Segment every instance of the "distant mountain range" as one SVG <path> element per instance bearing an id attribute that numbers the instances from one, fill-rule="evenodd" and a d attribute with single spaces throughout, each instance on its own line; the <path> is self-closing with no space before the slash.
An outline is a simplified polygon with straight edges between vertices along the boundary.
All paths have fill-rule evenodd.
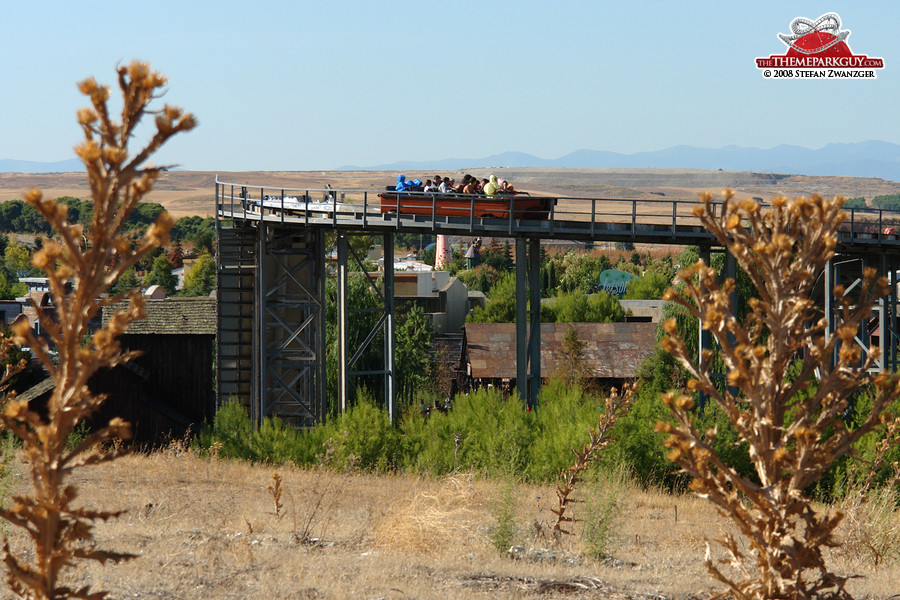
<path id="1" fill-rule="evenodd" d="M 84 170 L 84 166 L 80 159 L 74 158 L 55 162 L 44 162 L 26 161 L 11 159 L 0 159 L 0 172 L 33 173 L 75 172 Z"/>
<path id="2" fill-rule="evenodd" d="M 427 170 L 446 171 L 480 167 L 547 167 L 570 168 L 642 168 L 719 169 L 730 171 L 751 171 L 790 174 L 874 177 L 900 182 L 900 145 L 881 141 L 867 141 L 856 143 L 833 143 L 819 149 L 812 149 L 790 145 L 782 145 L 767 149 L 728 146 L 716 149 L 702 148 L 681 145 L 658 151 L 629 154 L 589 150 L 579 150 L 556 159 L 542 159 L 526 153 L 510 152 L 474 159 L 452 159 L 421 161 L 405 161 L 368 167 L 346 166 L 338 170 Z"/>
<path id="3" fill-rule="evenodd" d="M 718 169 L 729 171 L 748 171 L 789 174 L 873 177 L 900 182 L 900 145 L 882 141 L 867 141 L 856 143 L 835 143 L 816 149 L 785 145 L 764 149 L 729 146 L 717 149 L 701 148 L 681 145 L 658 151 L 629 154 L 590 150 L 579 150 L 555 159 L 542 159 L 526 153 L 508 152 L 481 158 L 459 158 L 419 161 L 403 161 L 366 167 L 344 166 L 336 170 L 390 171 L 423 170 L 450 171 L 481 167 L 631 168 Z M 84 167 L 78 159 L 72 159 L 50 163 L 5 159 L 0 159 L 0 172 L 41 173 L 82 171 Z"/>

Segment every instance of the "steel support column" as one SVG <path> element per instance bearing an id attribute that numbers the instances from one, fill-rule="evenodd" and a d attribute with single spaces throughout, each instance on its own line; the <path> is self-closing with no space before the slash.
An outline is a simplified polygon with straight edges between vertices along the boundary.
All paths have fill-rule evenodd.
<path id="1" fill-rule="evenodd" d="M 723 281 L 730 278 L 734 283 L 734 288 L 729 297 L 730 308 L 736 318 L 738 314 L 737 272 L 737 262 L 735 256 L 727 250 L 724 250 L 724 257 L 723 276 L 719 278 Z M 730 332 L 726 335 L 727 343 L 734 347 L 736 344 L 736 339 L 734 334 Z M 729 385 L 726 389 L 734 397 L 738 397 L 739 391 L 737 387 Z"/>
<path id="2" fill-rule="evenodd" d="M 833 295 L 835 285 L 834 278 L 834 263 L 832 258 L 826 262 L 824 273 L 824 291 L 824 315 L 826 320 L 825 335 L 826 342 L 828 342 L 833 334 L 833 328 L 834 324 L 833 317 L 834 312 L 833 303 L 834 300 Z"/>
<path id="3" fill-rule="evenodd" d="M 824 311 L 827 322 L 826 336 L 832 336 L 841 309 L 833 300 L 833 290 L 836 285 L 844 286 L 845 295 L 851 303 L 856 295 L 861 293 L 866 267 L 875 267 L 880 275 L 886 278 L 889 285 L 886 296 L 878 300 L 873 308 L 871 317 L 862 321 L 853 342 L 858 345 L 866 355 L 872 350 L 873 336 L 877 334 L 880 356 L 876 363 L 875 369 L 879 370 L 896 371 L 898 367 L 898 350 L 897 345 L 900 337 L 898 333 L 897 280 L 897 257 L 882 250 L 877 254 L 838 256 L 831 260 L 825 271 L 825 286 Z M 835 348 L 835 355 L 833 359 L 836 363 L 839 348 Z M 866 360 L 863 355 L 860 360 Z"/>
<path id="4" fill-rule="evenodd" d="M 217 407 L 228 400 L 236 399 L 249 409 L 255 393 L 254 367 L 255 321 L 256 257 L 258 228 L 245 224 L 225 226 L 221 220 L 217 228 L 217 287 L 216 292 L 217 304 L 216 359 L 217 383 Z"/>
<path id="5" fill-rule="evenodd" d="M 523 403 L 531 409 L 537 409 L 541 384 L 541 361 L 540 354 L 541 340 L 540 331 L 541 327 L 540 316 L 540 239 L 516 238 L 516 355 L 517 373 L 516 386 L 518 394 Z"/>
<path id="6" fill-rule="evenodd" d="M 529 375 L 528 384 L 528 405 L 533 410 L 538 407 L 539 397 L 542 382 L 541 371 L 541 284 L 540 277 L 541 273 L 540 240 L 532 237 L 528 242 L 528 278 L 530 309 L 528 348 Z"/>
<path id="7" fill-rule="evenodd" d="M 516 386 L 517 392 L 522 402 L 527 404 L 529 399 L 528 388 L 528 355 L 527 332 L 527 241 L 523 238 L 516 238 L 515 266 L 516 272 L 516 367 Z"/>
<path id="8" fill-rule="evenodd" d="M 395 318 L 394 255 L 394 236 L 392 232 L 384 233 L 383 276 L 384 302 L 384 366 L 385 370 L 384 389 L 385 403 L 391 423 L 395 423 L 396 381 L 395 344 Z"/>
<path id="9" fill-rule="evenodd" d="M 898 336 L 898 304 L 897 290 L 898 286 L 897 275 L 898 265 L 895 257 L 886 258 L 886 265 L 885 274 L 889 283 L 889 289 L 887 297 L 887 315 L 885 320 L 888 328 L 887 337 L 887 367 L 889 371 L 894 372 L 898 371 L 898 342 L 900 342 L 900 336 Z"/>
<path id="10" fill-rule="evenodd" d="M 310 426 L 322 421 L 325 415 L 324 383 L 325 377 L 324 321 L 325 317 L 324 271 L 324 232 L 317 229 L 286 228 L 269 222 L 260 228 L 256 297 L 258 302 L 256 329 L 258 354 L 257 375 L 259 393 L 251 411 L 257 424 L 269 417 L 276 417 L 299 426 Z"/>
<path id="11" fill-rule="evenodd" d="M 266 241 L 270 225 L 263 220 L 259 225 L 259 231 L 257 241 L 257 255 L 258 259 L 255 295 L 254 360 L 254 395 L 250 410 L 252 422 L 257 425 L 261 424 L 264 417 L 263 406 L 266 387 L 265 328 L 265 321 Z"/>
<path id="12" fill-rule="evenodd" d="M 882 297 L 879 301 L 880 308 L 879 335 L 882 368 L 891 370 L 892 362 L 889 349 L 892 344 L 892 334 L 890 326 L 891 307 L 890 292 L 886 296 Z M 882 253 L 881 258 L 880 272 L 887 280 L 890 286 L 890 268 L 888 258 L 886 254 Z"/>
<path id="13" fill-rule="evenodd" d="M 712 336 L 710 331 L 704 329 L 704 325 L 702 316 L 698 319 L 697 358 L 697 365 L 703 368 L 704 362 L 704 351 L 712 349 Z M 711 251 L 709 247 L 701 247 L 699 250 L 699 257 L 707 266 L 711 266 Z M 698 403 L 701 408 L 705 406 L 708 396 L 706 393 L 701 391 L 698 395 Z M 702 293 L 704 288 L 701 280 L 698 284 Z"/>
<path id="14" fill-rule="evenodd" d="M 349 374 L 348 333 L 349 329 L 348 316 L 348 266 L 347 262 L 348 248 L 347 234 L 342 231 L 337 231 L 337 291 L 336 295 L 337 331 L 338 350 L 337 355 L 338 403 L 341 413 L 345 412 L 349 406 L 350 385 Z"/>

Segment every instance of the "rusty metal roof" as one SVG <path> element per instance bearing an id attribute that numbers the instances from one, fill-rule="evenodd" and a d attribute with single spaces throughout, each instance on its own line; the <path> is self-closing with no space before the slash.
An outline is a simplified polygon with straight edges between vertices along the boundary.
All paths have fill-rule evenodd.
<path id="1" fill-rule="evenodd" d="M 556 367 L 556 357 L 560 352 L 566 331 L 570 325 L 578 332 L 578 337 L 584 344 L 584 359 L 596 378 L 635 378 L 641 362 L 653 352 L 656 341 L 656 324 L 643 322 L 623 323 L 545 323 L 541 325 L 541 370 L 543 374 L 551 373 Z M 465 327 L 468 360 L 473 378 L 516 378 L 515 323 L 497 323 L 493 324 L 467 323 Z"/>

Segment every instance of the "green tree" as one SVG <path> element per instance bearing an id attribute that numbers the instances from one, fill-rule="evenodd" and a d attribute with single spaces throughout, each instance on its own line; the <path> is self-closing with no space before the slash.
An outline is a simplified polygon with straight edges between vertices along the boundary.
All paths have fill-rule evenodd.
<path id="1" fill-rule="evenodd" d="M 475 290 L 487 293 L 501 275 L 493 268 L 485 265 L 479 265 L 474 268 L 460 271 L 456 275 L 467 287 L 470 290 Z"/>
<path id="2" fill-rule="evenodd" d="M 397 378 L 397 394 L 400 404 L 411 404 L 418 390 L 423 389 L 429 381 L 431 369 L 432 341 L 433 337 L 431 324 L 420 306 L 413 306 L 400 322 L 396 329 L 396 341 L 395 358 Z"/>
<path id="3" fill-rule="evenodd" d="M 573 291 L 561 293 L 552 300 L 541 305 L 542 321 L 567 323 L 578 322 L 619 322 L 624 320 L 624 312 L 617 298 L 603 291 L 588 295 L 583 293 L 580 288 Z"/>
<path id="4" fill-rule="evenodd" d="M 872 205 L 877 208 L 892 210 L 900 210 L 900 194 L 886 194 L 875 196 L 872 200 Z"/>
<path id="5" fill-rule="evenodd" d="M 509 272 L 514 266 L 510 244 L 507 240 L 504 245 L 500 245 L 498 240 L 495 238 L 488 247 L 481 249 L 481 264 L 492 268 L 500 272 Z"/>
<path id="6" fill-rule="evenodd" d="M 0 270 L 0 299 L 8 300 L 27 295 L 28 288 L 25 284 L 17 281 L 11 283 L 10 279 L 4 271 L 5 270 Z"/>
<path id="7" fill-rule="evenodd" d="M 671 280 L 675 273 L 654 271 L 648 271 L 644 276 L 632 279 L 628 282 L 626 292 L 623 297 L 626 299 L 660 299 L 665 291 L 671 286 Z"/>
<path id="8" fill-rule="evenodd" d="M 215 220 L 211 217 L 188 216 L 179 218 L 176 222 L 171 231 L 171 241 L 184 243 L 189 241 L 193 243 L 195 252 L 202 254 L 206 253 L 214 255 L 215 224 Z"/>
<path id="9" fill-rule="evenodd" d="M 4 265 L 7 270 L 16 277 L 25 277 L 40 274 L 40 271 L 31 264 L 31 253 L 27 247 L 17 242 L 8 243 L 4 256 Z"/>
<path id="10" fill-rule="evenodd" d="M 35 208 L 29 204 L 24 204 L 20 214 L 12 221 L 12 227 L 14 231 L 22 233 L 29 233 L 50 235 L 53 230 L 47 221 L 43 219 L 39 212 Z"/>
<path id="11" fill-rule="evenodd" d="M 8 232 L 14 231 L 13 223 L 20 215 L 25 204 L 20 200 L 11 200 L 1 203 L 0 204 L 0 230 Z"/>
<path id="12" fill-rule="evenodd" d="M 565 291 L 579 289 L 586 294 L 590 294 L 598 289 L 601 273 L 611 267 L 610 261 L 605 255 L 597 256 L 582 253 L 568 252 L 559 259 L 553 259 L 557 263 L 555 270 L 558 281 L 558 287 Z"/>
<path id="13" fill-rule="evenodd" d="M 432 245 L 424 251 L 423 258 L 424 263 L 434 267 L 436 262 L 436 245 Z"/>
<path id="14" fill-rule="evenodd" d="M 181 292 L 181 296 L 208 296 L 215 287 L 216 283 L 216 262 L 209 254 L 203 254 L 197 261 L 187 274 L 185 275 L 183 288 Z"/>
<path id="15" fill-rule="evenodd" d="M 155 223 L 160 213 L 165 210 L 163 206 L 157 203 L 149 202 L 143 202 L 138 205 L 133 213 L 129 217 L 127 222 L 129 228 L 138 229 L 142 231 L 154 223 Z"/>
<path id="16" fill-rule="evenodd" d="M 144 278 L 143 284 L 146 289 L 153 285 L 159 285 L 165 288 L 168 294 L 171 295 L 175 293 L 177 284 L 177 277 L 172 272 L 173 267 L 164 254 L 160 254 L 155 258 L 151 269 Z"/>
<path id="17" fill-rule="evenodd" d="M 489 293 L 486 305 L 482 307 L 476 307 L 467 320 L 474 323 L 491 323 L 514 322 L 516 317 L 516 283 L 514 274 L 506 273 L 494 284 Z"/>
<path id="18" fill-rule="evenodd" d="M 125 271 L 110 288 L 110 293 L 114 295 L 121 294 L 135 288 L 140 287 L 140 281 L 137 276 L 134 267 L 131 267 Z"/>
<path id="19" fill-rule="evenodd" d="M 553 376 L 564 382 L 566 386 L 583 388 L 591 375 L 591 369 L 585 360 L 584 354 L 586 343 L 580 339 L 577 331 L 573 325 L 568 324 L 557 359 L 557 367 Z"/>

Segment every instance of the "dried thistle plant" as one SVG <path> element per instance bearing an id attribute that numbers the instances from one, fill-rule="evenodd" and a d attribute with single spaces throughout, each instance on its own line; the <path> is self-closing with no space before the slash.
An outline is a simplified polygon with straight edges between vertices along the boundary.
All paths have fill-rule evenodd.
<path id="1" fill-rule="evenodd" d="M 280 519 L 283 515 L 282 512 L 283 506 L 281 499 L 283 493 L 282 478 L 280 474 L 277 471 L 272 474 L 272 483 L 267 486 L 266 489 L 272 497 L 274 505 L 274 513 L 276 517 Z"/>
<path id="2" fill-rule="evenodd" d="M 578 520 L 566 512 L 575 501 L 572 496 L 577 485 L 583 481 L 582 473 L 589 468 L 591 463 L 596 460 L 600 451 L 609 445 L 612 440 L 611 431 L 617 419 L 626 413 L 633 399 L 634 393 L 633 386 L 625 384 L 621 394 L 613 387 L 605 403 L 604 410 L 599 420 L 597 428 L 589 430 L 590 440 L 581 450 L 573 449 L 576 461 L 561 473 L 562 481 L 556 488 L 558 504 L 556 508 L 550 508 L 551 512 L 558 516 L 552 530 L 554 535 L 557 539 L 563 534 L 568 535 L 572 533 L 564 528 L 570 523 L 574 523 Z"/>
<path id="3" fill-rule="evenodd" d="M 65 481 L 76 467 L 112 460 L 119 451 L 103 452 L 100 446 L 107 440 L 130 437 L 129 426 L 119 418 L 90 435 L 72 451 L 66 452 L 66 439 L 76 426 L 102 404 L 104 397 L 91 394 L 87 381 L 100 369 L 121 364 L 134 356 L 122 351 L 117 338 L 131 322 L 144 316 L 144 306 L 138 289 L 115 298 L 103 295 L 113 282 L 154 248 L 167 243 L 172 220 L 164 211 L 134 248 L 123 230 L 127 219 L 158 178 L 161 169 L 145 165 L 149 157 L 173 135 L 194 128 L 195 118 L 170 105 L 152 113 L 148 108 L 167 80 L 140 61 L 118 68 L 118 83 L 124 99 L 120 123 L 112 120 L 107 106 L 111 91 L 91 78 L 78 85 L 81 92 L 90 98 L 91 106 L 77 112 L 85 140 L 75 148 L 85 166 L 95 208 L 89 232 L 68 221 L 67 208 L 31 189 L 25 197 L 53 227 L 56 235 L 33 258 L 33 264 L 43 270 L 48 278 L 54 309 L 34 306 L 45 338 L 35 335 L 25 321 L 14 327 L 15 342 L 29 346 L 56 382 L 44 418 L 25 401 L 9 398 L 0 414 L 1 423 L 22 440 L 24 456 L 29 464 L 34 491 L 32 496 L 16 496 L 10 509 L 0 509 L 0 516 L 28 532 L 35 550 L 14 555 L 5 540 L 2 556 L 11 590 L 22 597 L 39 599 L 76 598 L 104 598 L 106 593 L 68 589 L 60 584 L 60 572 L 77 559 L 117 562 L 131 555 L 93 549 L 92 523 L 118 516 L 118 512 L 75 507 L 77 489 Z M 154 114 L 156 131 L 144 148 L 133 155 L 127 148 L 143 115 Z M 128 297 L 129 309 L 117 313 L 84 344 L 89 332 L 89 323 L 104 308 Z M 58 351 L 58 364 L 51 359 L 51 343 Z"/>
<path id="4" fill-rule="evenodd" d="M 681 294 L 669 289 L 665 298 L 681 304 L 711 332 L 721 349 L 728 389 L 715 385 L 709 364 L 713 354 L 706 349 L 698 365 L 670 321 L 666 322 L 664 346 L 689 372 L 688 391 L 705 393 L 720 406 L 747 444 L 758 482 L 737 473 L 712 450 L 716 430 L 697 431 L 689 395 L 670 393 L 662 398 L 676 419 L 674 424 L 658 423 L 657 430 L 669 433 L 670 458 L 692 477 L 691 489 L 710 500 L 735 523 L 749 546 L 745 550 L 730 533 L 720 540 L 729 559 L 720 561 L 735 567 L 735 576 L 723 572 L 707 552 L 706 563 L 711 574 L 729 588 L 720 595 L 748 599 L 847 598 L 844 579 L 827 570 L 821 548 L 837 545 L 833 532 L 843 516 L 838 512 L 817 512 L 804 492 L 839 458 L 851 451 L 851 445 L 885 420 L 887 407 L 898 395 L 898 378 L 887 374 L 869 375 L 878 358 L 876 350 L 864 356 L 854 338 L 860 324 L 870 317 L 873 304 L 886 293 L 887 281 L 867 269 L 858 295 L 851 299 L 839 285 L 833 292 L 840 313 L 832 335 L 827 334 L 827 321 L 810 297 L 817 277 L 835 253 L 837 230 L 846 217 L 842 198 L 776 198 L 771 208 L 764 211 L 756 201 L 733 201 L 732 193 L 726 191 L 718 212 L 709 194 L 694 213 L 746 272 L 756 289 L 745 320 L 739 321 L 729 299 L 736 283 L 730 278 L 720 284 L 717 273 L 701 261 L 678 274 L 685 286 Z M 871 388 L 873 407 L 853 431 L 843 422 L 851 395 L 863 388 Z M 799 357 L 803 360 L 798 376 L 788 377 L 788 366 Z"/>

